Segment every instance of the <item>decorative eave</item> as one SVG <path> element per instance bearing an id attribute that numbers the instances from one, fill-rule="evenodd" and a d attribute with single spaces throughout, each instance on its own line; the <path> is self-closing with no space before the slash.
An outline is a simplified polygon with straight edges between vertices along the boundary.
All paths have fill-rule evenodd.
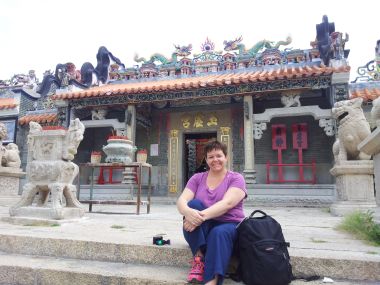
<path id="1" fill-rule="evenodd" d="M 16 102 L 15 102 L 14 98 L 0 98 L 0 110 L 10 110 L 15 109 L 20 105 Z"/>
<path id="2" fill-rule="evenodd" d="M 56 110 L 52 110 L 50 111 L 42 111 L 32 112 L 20 118 L 19 117 L 18 123 L 21 125 L 25 125 L 29 124 L 29 122 L 33 121 L 42 124 L 46 124 L 57 123 L 58 121 L 57 111 Z"/>
<path id="3" fill-rule="evenodd" d="M 378 82 L 370 82 L 350 84 L 350 89 L 351 93 L 350 98 L 355 98 L 359 97 L 363 98 L 364 101 L 372 101 L 379 97 L 380 97 L 380 81 Z"/>
<path id="4" fill-rule="evenodd" d="M 306 65 L 294 64 L 296 65 L 276 66 L 268 66 L 260 69 L 208 74 L 202 76 L 165 80 L 138 81 L 121 84 L 110 84 L 97 87 L 86 90 L 63 93 L 52 96 L 53 100 L 69 100 L 71 106 L 80 106 L 104 104 L 126 104 L 133 103 L 165 101 L 218 96 L 229 96 L 250 93 L 257 93 L 271 91 L 306 88 L 311 89 L 328 88 L 331 83 L 331 75 L 334 73 L 346 72 L 350 70 L 350 66 L 343 66 L 338 68 L 328 67 L 322 64 L 314 65 Z"/>

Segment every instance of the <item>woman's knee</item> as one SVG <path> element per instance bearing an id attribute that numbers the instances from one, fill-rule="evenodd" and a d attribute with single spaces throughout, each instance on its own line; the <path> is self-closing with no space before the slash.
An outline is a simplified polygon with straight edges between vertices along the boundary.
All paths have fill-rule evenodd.
<path id="1" fill-rule="evenodd" d="M 212 239 L 221 239 L 219 238 L 225 239 L 232 240 L 230 241 L 234 242 L 237 236 L 237 233 L 236 228 L 234 224 L 224 224 L 217 226 L 212 229 L 209 234 L 209 238 Z"/>
<path id="2" fill-rule="evenodd" d="M 192 199 L 194 200 L 190 200 L 187 205 L 189 205 L 187 206 L 193 209 L 200 210 L 204 210 L 206 208 L 201 201 L 197 199 Z"/>

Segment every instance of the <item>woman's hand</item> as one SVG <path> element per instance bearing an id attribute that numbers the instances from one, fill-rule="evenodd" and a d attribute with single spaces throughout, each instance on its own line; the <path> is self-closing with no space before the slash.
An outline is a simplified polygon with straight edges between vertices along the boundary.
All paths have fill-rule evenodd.
<path id="1" fill-rule="evenodd" d="M 186 217 L 183 221 L 183 227 L 185 231 L 190 232 L 194 231 L 197 227 L 198 226 L 195 226 L 186 220 Z"/>
<path id="2" fill-rule="evenodd" d="M 200 211 L 190 208 L 186 211 L 185 216 L 185 220 L 195 227 L 199 226 L 203 223 L 205 219 L 204 220 L 203 215 Z"/>

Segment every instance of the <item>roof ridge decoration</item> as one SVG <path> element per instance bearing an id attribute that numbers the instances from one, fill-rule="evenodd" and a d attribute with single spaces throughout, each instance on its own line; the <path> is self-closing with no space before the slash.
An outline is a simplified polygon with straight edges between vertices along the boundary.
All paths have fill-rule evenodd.
<path id="1" fill-rule="evenodd" d="M 260 41 L 253 45 L 250 49 L 246 50 L 245 45 L 241 43 L 243 39 L 242 35 L 234 40 L 229 41 L 225 41 L 223 42 L 225 51 L 231 51 L 238 50 L 237 54 L 238 58 L 243 56 L 246 55 L 253 57 L 255 57 L 259 52 L 264 50 L 267 49 L 277 49 L 282 45 L 289 45 L 292 41 L 292 40 L 291 36 L 289 36 L 283 41 L 279 41 L 275 43 L 272 41 L 264 39 Z"/>
<path id="2" fill-rule="evenodd" d="M 46 96 L 50 93 L 54 93 L 57 88 L 69 88 L 69 86 L 75 86 L 81 89 L 85 89 L 94 85 L 104 84 L 108 82 L 109 78 L 109 68 L 111 61 L 115 62 L 119 66 L 125 68 L 123 63 L 103 46 L 98 49 L 97 57 L 97 66 L 95 67 L 89 62 L 85 62 L 82 66 L 80 70 L 77 70 L 74 64 L 70 62 L 63 64 L 57 64 L 54 75 L 50 70 L 45 72 L 43 80 L 37 91 L 42 96 Z"/>
<path id="3" fill-rule="evenodd" d="M 380 39 L 376 41 L 375 52 L 375 59 L 368 62 L 364 65 L 357 68 L 357 74 L 360 76 L 357 76 L 355 80 L 350 83 L 354 83 L 367 82 L 376 81 L 380 82 Z"/>
<path id="4" fill-rule="evenodd" d="M 174 45 L 175 49 L 175 50 L 172 54 L 170 59 L 167 58 L 163 55 L 159 53 L 156 53 L 150 56 L 151 57 L 147 60 L 143 57 L 138 57 L 137 53 L 135 54 L 134 61 L 139 62 L 143 62 L 143 64 L 152 64 L 157 61 L 161 62 L 161 64 L 165 65 L 178 62 L 178 56 L 183 57 L 185 57 L 191 54 L 192 46 L 192 44 L 188 44 L 190 45 L 184 46 Z"/>

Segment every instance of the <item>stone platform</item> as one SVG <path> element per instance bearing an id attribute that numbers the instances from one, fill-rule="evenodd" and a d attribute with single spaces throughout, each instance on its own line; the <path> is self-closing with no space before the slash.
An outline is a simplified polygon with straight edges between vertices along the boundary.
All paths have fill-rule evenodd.
<path id="1" fill-rule="evenodd" d="M 76 284 L 80 285 L 89 284 L 185 284 L 191 253 L 182 236 L 181 227 L 181 218 L 172 203 L 158 204 L 153 200 L 151 214 L 134 215 L 135 206 L 105 205 L 94 205 L 92 214 L 87 212 L 83 218 L 74 220 L 56 221 L 56 223 L 37 223 L 13 224 L 9 223 L 8 207 L 0 207 L 0 285 L 21 284 Z M 335 227 L 340 223 L 342 217 L 333 217 L 326 209 L 310 208 L 273 208 L 252 206 L 248 204 L 245 209 L 247 215 L 256 209 L 262 209 L 281 223 L 286 240 L 290 242 L 290 252 L 294 275 L 301 277 L 317 275 L 321 277 L 320 281 L 307 282 L 298 279 L 291 284 L 322 284 L 322 277 L 330 277 L 338 284 L 380 284 L 380 247 L 371 246 L 360 240 L 356 240 L 349 234 L 337 231 Z M 171 245 L 159 246 L 152 245 L 152 236 L 163 233 L 165 239 L 171 239 Z M 239 284 L 229 280 L 223 284 Z"/>

